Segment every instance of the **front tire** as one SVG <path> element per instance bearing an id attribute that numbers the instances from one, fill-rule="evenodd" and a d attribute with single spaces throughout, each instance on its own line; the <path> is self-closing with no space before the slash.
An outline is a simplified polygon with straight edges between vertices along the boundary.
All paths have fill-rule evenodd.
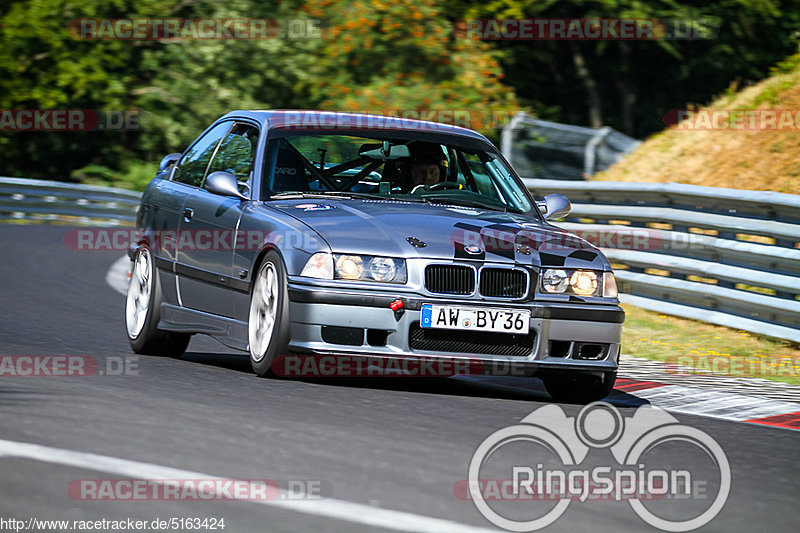
<path id="1" fill-rule="evenodd" d="M 149 249 L 143 247 L 138 250 L 134 258 L 128 289 L 126 303 L 126 327 L 129 344 L 135 353 L 153 355 L 179 357 L 186 351 L 190 338 L 190 334 L 162 331 L 157 328 L 160 318 L 160 305 L 162 301 L 162 296 L 159 278 L 155 270 L 152 255 Z"/>
<path id="2" fill-rule="evenodd" d="M 593 375 L 568 373 L 555 373 L 542 377 L 546 390 L 554 401 L 561 403 L 569 403 L 586 404 L 606 398 L 612 391 L 616 380 L 617 372 L 603 372 L 603 377 L 599 378 Z"/>
<path id="3" fill-rule="evenodd" d="M 248 325 L 248 336 L 251 366 L 256 374 L 260 377 L 272 376 L 271 365 L 276 355 L 285 355 L 289 340 L 289 321 L 286 272 L 282 257 L 275 251 L 268 252 L 259 267 L 253 284 Z"/>

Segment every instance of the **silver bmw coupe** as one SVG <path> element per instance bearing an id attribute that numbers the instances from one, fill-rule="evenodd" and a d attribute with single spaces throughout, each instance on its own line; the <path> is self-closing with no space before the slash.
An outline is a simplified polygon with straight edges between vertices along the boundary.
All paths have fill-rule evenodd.
<path id="1" fill-rule="evenodd" d="M 144 193 L 137 217 L 137 235 L 128 252 L 133 262 L 126 306 L 127 334 L 135 353 L 181 356 L 194 333 L 208 334 L 231 347 L 248 352 L 257 375 L 285 374 L 280 367 L 294 354 L 313 357 L 469 361 L 482 373 L 508 373 L 541 378 L 552 397 L 559 401 L 587 402 L 606 397 L 615 383 L 623 315 L 611 266 L 599 249 L 547 221 L 568 216 L 571 203 L 556 193 L 537 201 L 491 142 L 475 131 L 450 125 L 382 116 L 314 111 L 232 111 L 213 123 L 184 153 L 167 155 Z"/>

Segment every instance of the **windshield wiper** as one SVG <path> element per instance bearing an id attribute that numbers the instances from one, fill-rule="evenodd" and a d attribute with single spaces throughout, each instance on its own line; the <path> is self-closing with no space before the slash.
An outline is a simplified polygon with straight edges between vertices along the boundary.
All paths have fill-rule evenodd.
<path id="1" fill-rule="evenodd" d="M 269 197 L 269 200 L 278 199 L 304 198 L 309 197 L 322 197 L 327 195 L 324 191 L 312 191 L 308 192 L 298 191 L 288 191 L 274 194 Z"/>
<path id="2" fill-rule="evenodd" d="M 448 197 L 422 197 L 424 201 L 435 204 L 449 204 L 458 206 L 477 207 L 504 212 L 508 211 L 507 207 L 499 204 L 470 199 L 458 198 L 456 199 Z"/>
<path id="3" fill-rule="evenodd" d="M 329 198 L 333 197 L 338 198 L 365 199 L 400 201 L 404 201 L 421 203 L 426 200 L 419 198 L 414 198 L 400 197 L 388 195 L 383 195 L 372 193 L 368 193 L 344 191 L 297 191 L 295 192 L 288 192 L 278 193 L 270 196 L 270 200 L 275 199 L 300 198 Z"/>
<path id="4" fill-rule="evenodd" d="M 360 199 L 374 199 L 379 200 L 402 201 L 407 201 L 421 203 L 425 200 L 418 198 L 411 198 L 388 195 L 384 195 L 373 193 L 352 192 L 346 191 L 328 191 L 325 193 L 334 196 L 339 196 Z"/>

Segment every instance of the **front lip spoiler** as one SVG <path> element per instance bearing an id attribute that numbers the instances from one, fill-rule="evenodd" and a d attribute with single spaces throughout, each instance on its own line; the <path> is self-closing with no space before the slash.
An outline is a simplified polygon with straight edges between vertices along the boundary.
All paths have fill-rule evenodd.
<path id="1" fill-rule="evenodd" d="M 618 305 L 576 304 L 528 301 L 523 303 L 468 300 L 451 300 L 434 297 L 407 296 L 401 293 L 393 295 L 389 294 L 325 290 L 318 287 L 308 287 L 290 284 L 288 288 L 289 299 L 293 302 L 311 304 L 344 305 L 364 307 L 387 308 L 396 300 L 402 300 L 404 309 L 416 311 L 421 309 L 423 303 L 434 303 L 464 306 L 478 306 L 508 308 L 530 309 L 532 318 L 618 323 L 624 323 L 625 313 Z"/>

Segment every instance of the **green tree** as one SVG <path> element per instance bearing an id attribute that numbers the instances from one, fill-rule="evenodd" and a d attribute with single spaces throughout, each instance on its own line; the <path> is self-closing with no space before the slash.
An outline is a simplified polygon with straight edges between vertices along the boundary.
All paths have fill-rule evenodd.
<path id="1" fill-rule="evenodd" d="M 213 120 L 233 108 L 301 107 L 309 104 L 309 64 L 321 46 L 319 39 L 210 40 L 79 40 L 67 30 L 71 20 L 87 18 L 275 18 L 297 16 L 296 7 L 245 0 L 233 0 L 222 6 L 214 2 L 183 2 L 179 0 L 34 0 L 11 3 L 0 15 L 0 109 L 44 109 L 59 108 L 141 112 L 140 131 L 65 133 L 3 132 L 0 136 L 0 167 L 2 174 L 60 179 L 87 165 L 121 171 L 140 159 L 156 162 L 163 153 L 181 150 Z"/>
<path id="2" fill-rule="evenodd" d="M 520 108 L 512 89 L 503 83 L 503 73 L 496 56 L 489 45 L 476 40 L 459 39 L 454 35 L 452 22 L 439 4 L 433 0 L 411 1 L 356 0 L 350 1 L 308 0 L 305 11 L 326 21 L 324 60 L 315 64 L 314 73 L 326 82 L 315 87 L 315 95 L 325 109 L 406 111 L 423 110 L 469 112 L 472 126 L 491 134 L 492 117 L 506 116 Z"/>
<path id="3" fill-rule="evenodd" d="M 712 39 L 613 41 L 491 41 L 492 46 L 499 52 L 507 83 L 513 87 L 522 104 L 534 108 L 545 118 L 571 123 L 596 126 L 604 123 L 639 137 L 664 129 L 663 115 L 671 109 L 685 108 L 687 104 L 708 102 L 734 82 L 744 84 L 759 80 L 768 74 L 770 66 L 796 49 L 800 18 L 800 3 L 796 0 L 722 0 L 710 3 L 697 0 L 658 0 L 647 2 L 640 0 L 494 0 L 487 2 L 472 0 L 445 0 L 448 13 L 454 18 L 613 18 L 709 21 L 718 25 L 719 31 Z"/>

